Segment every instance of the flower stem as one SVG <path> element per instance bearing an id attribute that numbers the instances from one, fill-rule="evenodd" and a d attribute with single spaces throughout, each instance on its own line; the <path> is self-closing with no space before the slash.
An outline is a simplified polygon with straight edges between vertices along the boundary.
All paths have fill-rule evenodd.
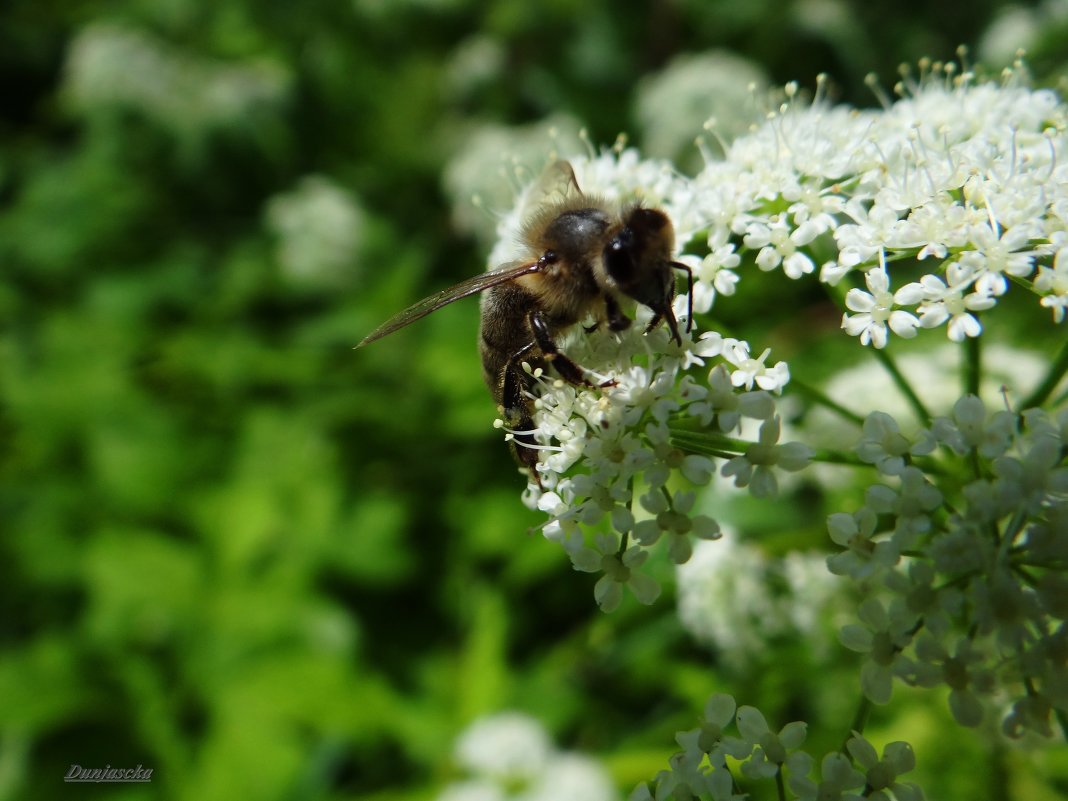
<path id="1" fill-rule="evenodd" d="M 791 376 L 790 388 L 796 390 L 813 402 L 834 412 L 846 420 L 859 426 L 863 424 L 864 420 L 863 416 L 848 409 L 832 399 L 819 389 Z"/>
<path id="2" fill-rule="evenodd" d="M 811 459 L 812 462 L 820 462 L 830 464 L 848 465 L 875 469 L 873 464 L 863 461 L 857 456 L 851 452 L 828 449 L 815 449 Z"/>
<path id="3" fill-rule="evenodd" d="M 873 353 L 887 371 L 898 388 L 902 393 L 917 415 L 922 425 L 929 426 L 932 417 L 921 400 L 890 356 L 884 349 L 873 349 Z"/>
<path id="4" fill-rule="evenodd" d="M 847 744 L 852 737 L 853 733 L 862 734 L 867 722 L 872 707 L 872 703 L 867 697 L 862 695 L 849 730 L 840 749 L 840 753 L 848 754 Z"/>
<path id="5" fill-rule="evenodd" d="M 980 391 L 981 369 L 981 346 L 980 337 L 966 337 L 964 344 L 964 356 L 962 362 L 962 375 L 965 393 L 978 396 Z"/>
<path id="6" fill-rule="evenodd" d="M 1062 709 L 1055 707 L 1054 710 L 1054 715 L 1057 720 L 1062 732 L 1062 737 L 1068 739 L 1068 714 Z"/>
<path id="7" fill-rule="evenodd" d="M 748 441 L 702 431 L 678 427 L 669 425 L 671 442 L 684 450 L 699 454 L 729 459 L 745 452 L 752 443 Z"/>
<path id="8" fill-rule="evenodd" d="M 1051 365 L 1042 383 L 1026 398 L 1021 403 L 1021 411 L 1039 406 L 1048 398 L 1068 370 L 1068 339 L 1066 339 L 1057 357 Z"/>

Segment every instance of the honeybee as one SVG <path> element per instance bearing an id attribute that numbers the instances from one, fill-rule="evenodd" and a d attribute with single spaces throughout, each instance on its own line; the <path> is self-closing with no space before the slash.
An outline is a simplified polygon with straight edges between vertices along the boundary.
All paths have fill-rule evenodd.
<path id="1" fill-rule="evenodd" d="M 687 274 L 690 305 L 686 331 L 692 317 L 692 272 L 688 266 L 673 260 L 674 229 L 665 212 L 633 203 L 621 208 L 582 193 L 570 164 L 561 160 L 550 165 L 531 194 L 540 201 L 522 226 L 523 257 L 436 293 L 401 311 L 364 338 L 358 348 L 388 335 L 461 298 L 482 292 L 479 341 L 483 376 L 507 428 L 514 432 L 511 442 L 515 459 L 537 482 L 537 449 L 533 433 L 534 370 L 551 366 L 564 381 L 583 387 L 611 386 L 613 382 L 594 384 L 586 377 L 586 370 L 562 353 L 556 343 L 561 332 L 591 317 L 594 322 L 588 332 L 603 324 L 615 332 L 626 330 L 632 323 L 619 304 L 626 297 L 650 308 L 653 315 L 646 332 L 665 322 L 674 341 L 682 342 L 672 304 L 676 293 L 675 269 Z"/>

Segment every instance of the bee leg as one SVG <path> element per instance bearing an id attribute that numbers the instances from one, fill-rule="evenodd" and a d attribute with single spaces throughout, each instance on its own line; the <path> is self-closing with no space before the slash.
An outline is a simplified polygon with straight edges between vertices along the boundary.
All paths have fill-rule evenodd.
<path id="1" fill-rule="evenodd" d="M 593 388 L 614 386 L 616 382 L 610 381 L 599 384 L 592 383 L 584 377 L 584 369 L 560 351 L 552 337 L 550 327 L 541 311 L 535 311 L 529 315 L 529 322 L 535 338 L 535 342 L 542 353 L 546 361 L 551 363 L 561 377 L 572 385 Z"/>
<path id="2" fill-rule="evenodd" d="M 616 300 L 610 295 L 605 295 L 606 315 L 609 329 L 614 332 L 626 330 L 631 324 L 631 319 L 624 314 L 620 308 Z"/>
<path id="3" fill-rule="evenodd" d="M 529 418 L 529 408 L 531 401 L 528 394 L 532 387 L 532 378 L 522 369 L 522 361 L 534 347 L 533 341 L 510 357 L 503 369 L 499 378 L 500 394 L 505 422 L 512 428 L 519 428 L 520 418 Z"/>
<path id="4" fill-rule="evenodd" d="M 513 456 L 520 467 L 526 470 L 528 475 L 533 478 L 539 488 L 544 489 L 537 466 L 540 451 L 535 447 L 530 447 L 538 444 L 532 434 L 526 433 L 516 433 L 510 444 Z M 535 425 L 529 414 L 524 410 L 514 418 L 515 431 L 524 432 L 533 430 Z"/>
<path id="5" fill-rule="evenodd" d="M 649 333 L 655 329 L 660 323 L 666 320 L 670 334 L 670 338 L 680 346 L 682 345 L 682 341 L 675 318 L 669 308 L 669 313 L 655 312 L 647 327 L 645 333 Z M 690 330 L 688 326 L 687 333 Z"/>
<path id="6" fill-rule="evenodd" d="M 606 310 L 605 320 L 606 318 L 609 330 L 615 332 L 619 332 L 627 329 L 633 321 L 623 313 L 615 299 L 610 295 L 604 295 Z M 592 325 L 584 327 L 584 331 L 588 334 L 592 333 L 600 327 L 600 322 L 594 322 Z"/>
<path id="7" fill-rule="evenodd" d="M 532 380 L 522 368 L 522 360 L 534 347 L 535 343 L 531 342 L 511 357 L 503 369 L 500 376 L 502 415 L 508 428 L 514 431 L 511 443 L 511 450 L 516 461 L 535 481 L 539 487 L 543 489 L 539 474 L 536 468 L 538 459 L 537 442 L 531 432 L 535 427 L 531 414 L 532 401 L 528 395 L 531 388 Z"/>

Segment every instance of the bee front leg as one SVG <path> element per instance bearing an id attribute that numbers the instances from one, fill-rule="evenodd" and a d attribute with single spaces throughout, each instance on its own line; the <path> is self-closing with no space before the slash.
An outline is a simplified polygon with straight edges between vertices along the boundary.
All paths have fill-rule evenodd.
<path id="1" fill-rule="evenodd" d="M 609 329 L 614 332 L 626 330 L 631 324 L 632 320 L 623 313 L 614 297 L 605 294 L 606 316 Z"/>
<path id="2" fill-rule="evenodd" d="M 538 485 L 542 487 L 540 476 L 537 470 L 538 454 L 537 443 L 532 433 L 535 427 L 532 417 L 532 400 L 529 394 L 531 389 L 532 379 L 522 368 L 522 361 L 534 347 L 535 343 L 531 342 L 511 357 L 504 367 L 499 377 L 500 394 L 503 417 L 508 427 L 514 432 L 511 444 L 511 448 L 514 458 L 521 468 L 525 468 Z"/>
<path id="3" fill-rule="evenodd" d="M 534 380 L 523 370 L 522 363 L 536 344 L 531 342 L 510 357 L 499 375 L 500 399 L 505 419 L 510 427 L 523 429 L 518 420 L 523 417 L 530 418 L 529 407 L 532 401 L 529 395 Z"/>
<path id="4" fill-rule="evenodd" d="M 627 329 L 633 321 L 623 313 L 614 297 L 606 294 L 604 297 L 606 310 L 605 315 L 609 330 L 615 332 L 619 332 Z M 599 322 L 595 322 L 591 325 L 583 328 L 588 334 L 592 333 L 598 329 L 600 324 Z"/>
<path id="5" fill-rule="evenodd" d="M 599 384 L 595 384 L 586 379 L 583 368 L 559 350 L 553 338 L 550 327 L 542 312 L 536 311 L 529 315 L 528 320 L 535 339 L 535 343 L 541 351 L 546 361 L 551 363 L 558 373 L 564 380 L 573 385 L 594 388 L 615 386 L 616 381 L 610 381 Z"/>

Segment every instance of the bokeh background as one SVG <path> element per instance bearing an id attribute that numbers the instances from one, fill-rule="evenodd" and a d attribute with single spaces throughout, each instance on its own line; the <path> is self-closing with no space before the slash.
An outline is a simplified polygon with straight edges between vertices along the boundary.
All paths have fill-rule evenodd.
<path id="1" fill-rule="evenodd" d="M 580 128 L 599 147 L 626 131 L 630 142 L 691 169 L 701 164 L 691 143 L 708 116 L 726 137 L 758 118 L 761 88 L 795 80 L 810 91 L 825 72 L 835 100 L 873 106 L 867 73 L 892 87 L 901 62 L 954 58 L 958 44 L 997 71 L 1024 45 L 1037 84 L 1058 85 L 1068 59 L 1068 2 L 1006 4 L 985 0 L 903 4 L 896 0 L 683 0 L 623 3 L 606 0 L 313 0 L 299 4 L 248 0 L 5 0 L 0 22 L 0 799 L 432 799 L 461 774 L 452 753 L 457 734 L 479 716 L 513 708 L 535 716 L 560 746 L 596 756 L 622 796 L 666 764 L 676 729 L 691 728 L 709 692 L 725 689 L 785 720 L 824 715 L 828 751 L 851 716 L 856 665 L 830 639 L 817 650 L 787 637 L 749 647 L 741 662 L 692 639 L 678 619 L 670 566 L 657 566 L 666 593 L 652 609 L 630 603 L 607 618 L 592 603 L 592 577 L 573 572 L 564 553 L 532 530 L 541 520 L 518 501 L 523 484 L 491 423 L 495 412 L 478 373 L 476 302 L 458 303 L 365 351 L 351 346 L 398 308 L 485 267 L 495 219 L 515 193 L 515 156 L 528 167 L 575 146 Z M 872 720 L 874 734 L 906 726 L 923 760 L 917 776 L 939 798 L 1055 798 L 1068 781 L 1063 752 L 1007 751 L 987 737 L 940 728 L 949 714 L 903 692 L 901 705 Z M 775 347 L 776 358 L 805 358 L 804 334 L 837 328 L 835 312 L 757 283 L 725 312 L 736 329 Z M 819 501 L 750 508 L 739 524 L 765 550 L 824 536 Z M 70 764 L 153 768 L 151 785 L 63 785 Z M 724 637 L 759 629 L 724 605 Z M 775 303 L 797 309 L 794 322 L 764 322 Z"/>

